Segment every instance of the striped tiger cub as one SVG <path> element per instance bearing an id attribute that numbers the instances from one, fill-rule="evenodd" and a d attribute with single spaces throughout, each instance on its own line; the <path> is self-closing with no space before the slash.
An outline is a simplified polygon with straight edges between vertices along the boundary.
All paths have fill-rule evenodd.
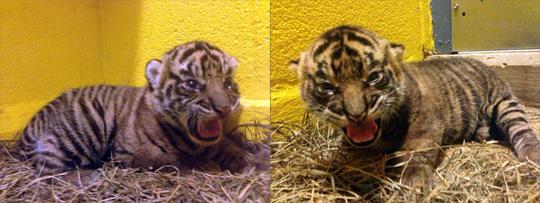
<path id="1" fill-rule="evenodd" d="M 23 131 L 19 144 L 22 154 L 33 163 L 40 175 L 56 174 L 62 172 L 73 172 L 77 169 L 88 170 L 99 168 L 103 163 L 113 159 L 126 167 L 155 168 L 165 165 L 172 165 L 181 168 L 206 168 L 235 171 L 239 171 L 246 165 L 245 152 L 234 139 L 225 135 L 226 121 L 235 120 L 230 116 L 235 112 L 239 112 L 239 95 L 238 86 L 233 79 L 237 64 L 237 60 L 209 43 L 201 41 L 194 41 L 173 48 L 163 56 L 161 60 L 152 60 L 147 63 L 145 73 L 148 84 L 143 87 L 114 86 L 102 85 L 73 89 L 65 92 L 41 109 L 31 120 Z"/>
<path id="2" fill-rule="evenodd" d="M 366 152 L 368 156 L 375 153 L 389 153 L 397 151 L 410 151 L 420 150 L 403 157 L 398 161 L 408 161 L 408 165 L 403 168 L 401 180 L 407 185 L 422 187 L 433 187 L 433 171 L 440 162 L 441 154 L 440 149 L 421 151 L 423 149 L 475 140 L 496 139 L 509 144 L 520 160 L 529 160 L 540 164 L 540 143 L 527 118 L 524 107 L 512 93 L 508 85 L 488 67 L 477 60 L 458 58 L 436 59 L 413 63 L 404 63 L 402 57 L 404 49 L 402 45 L 392 43 L 361 27 L 349 26 L 340 26 L 323 33 L 306 52 L 302 53 L 299 59 L 291 61 L 290 66 L 297 74 L 301 83 L 301 96 L 309 109 L 322 119 L 330 122 L 343 129 L 349 142 L 359 151 Z"/>

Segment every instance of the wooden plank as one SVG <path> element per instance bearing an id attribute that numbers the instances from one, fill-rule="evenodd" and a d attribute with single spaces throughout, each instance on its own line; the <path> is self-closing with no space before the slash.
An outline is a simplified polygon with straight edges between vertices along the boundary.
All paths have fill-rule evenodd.
<path id="1" fill-rule="evenodd" d="M 535 107 L 536 108 L 540 108 L 540 66 L 509 66 L 504 68 L 500 67 L 493 67 L 496 73 L 501 76 L 504 80 L 508 82 L 514 94 L 527 106 Z"/>

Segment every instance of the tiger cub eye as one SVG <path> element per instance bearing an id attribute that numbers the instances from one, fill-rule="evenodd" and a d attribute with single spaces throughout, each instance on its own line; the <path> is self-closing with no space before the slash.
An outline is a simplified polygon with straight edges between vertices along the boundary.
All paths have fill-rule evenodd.
<path id="1" fill-rule="evenodd" d="M 382 87 L 382 86 L 386 85 L 387 81 L 385 73 L 381 71 L 376 71 L 378 72 L 374 72 L 369 75 L 366 81 L 370 86 Z"/>
<path id="2" fill-rule="evenodd" d="M 327 82 L 322 82 L 324 83 L 319 83 L 316 88 L 319 93 L 326 96 L 332 96 L 336 94 L 337 88 L 333 85 L 332 84 Z"/>
<path id="3" fill-rule="evenodd" d="M 201 88 L 201 84 L 195 80 L 189 80 L 184 83 L 184 84 L 187 88 L 188 90 L 192 91 L 196 91 L 200 89 Z"/>

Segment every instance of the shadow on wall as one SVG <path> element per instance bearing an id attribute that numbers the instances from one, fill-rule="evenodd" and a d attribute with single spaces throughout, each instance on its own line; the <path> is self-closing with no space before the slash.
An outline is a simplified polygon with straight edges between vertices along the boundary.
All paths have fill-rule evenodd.
<path id="1" fill-rule="evenodd" d="M 54 0 L 48 1 L 26 0 L 9 0 L 0 2 L 0 59 L 0 116 L 0 139 L 10 139 L 24 126 L 37 110 L 62 92 L 70 88 L 104 83 L 115 84 L 130 84 L 137 64 L 135 60 L 115 60 L 116 58 L 133 59 L 137 56 L 140 2 L 121 3 L 117 1 L 104 1 L 100 0 L 86 1 L 72 1 Z M 120 6 L 127 7 L 120 13 L 113 13 L 113 9 Z"/>

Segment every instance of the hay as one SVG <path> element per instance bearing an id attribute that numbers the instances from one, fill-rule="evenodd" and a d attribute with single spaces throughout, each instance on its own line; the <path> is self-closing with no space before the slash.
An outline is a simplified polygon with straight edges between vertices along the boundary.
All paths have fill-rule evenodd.
<path id="1" fill-rule="evenodd" d="M 221 172 L 179 171 L 171 166 L 163 167 L 155 171 L 150 171 L 117 167 L 112 164 L 108 164 L 99 170 L 100 179 L 91 185 L 81 187 L 62 181 L 61 175 L 38 177 L 29 163 L 19 161 L 16 148 L 14 143 L 2 142 L 0 146 L 0 202 L 129 202 L 264 202 L 269 200 L 269 183 L 270 179 L 268 171 L 255 169 L 251 167 L 242 173 L 232 174 L 227 171 Z M 257 144 L 268 150 L 267 145 L 261 143 L 249 142 L 249 144 Z M 53 183 L 46 183 L 54 179 Z"/>
<path id="2" fill-rule="evenodd" d="M 274 202 L 301 202 L 305 201 L 324 202 L 336 201 L 341 202 L 409 202 L 413 201 L 472 202 L 536 202 L 540 200 L 540 166 L 530 163 L 522 163 L 518 162 L 512 152 L 506 148 L 494 143 L 469 143 L 461 145 L 447 146 L 446 154 L 443 162 L 436 170 L 436 186 L 433 190 L 423 191 L 400 184 L 398 180 L 392 180 L 383 168 L 393 167 L 385 165 L 384 161 L 366 161 L 362 162 L 352 153 L 345 153 L 348 149 L 342 146 L 340 139 L 341 131 L 328 126 L 306 115 L 301 124 L 297 125 L 290 123 L 273 123 L 272 136 L 275 141 L 271 144 L 272 152 L 272 172 L 271 197 Z M 393 156 L 400 156 L 399 152 L 381 158 L 385 161 Z"/>

